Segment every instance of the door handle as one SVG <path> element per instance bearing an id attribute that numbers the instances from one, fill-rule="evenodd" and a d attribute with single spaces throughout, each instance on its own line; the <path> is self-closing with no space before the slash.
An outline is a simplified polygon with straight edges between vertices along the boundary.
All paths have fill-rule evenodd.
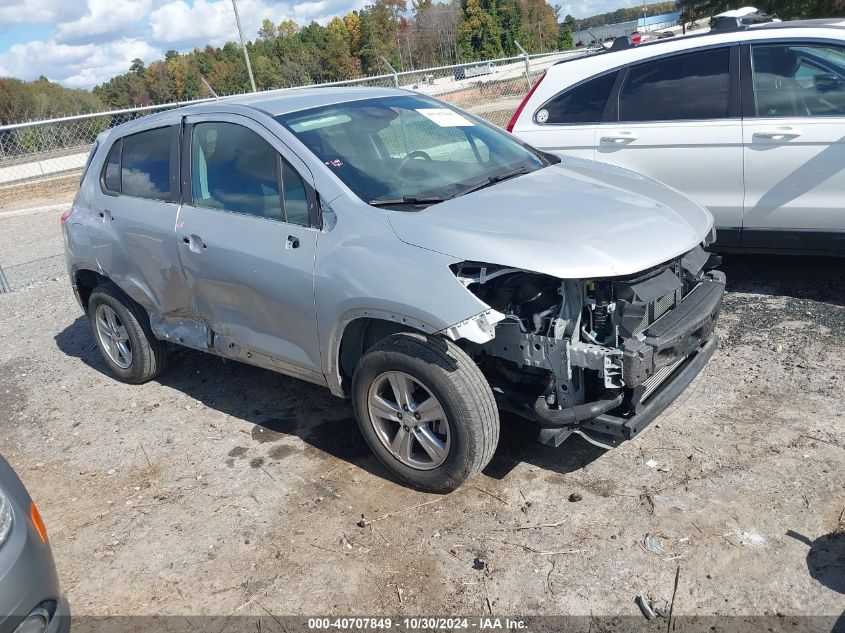
<path id="1" fill-rule="evenodd" d="M 780 127 L 772 130 L 754 132 L 753 136 L 757 138 L 777 140 L 782 140 L 796 138 L 801 136 L 802 132 L 800 129 L 789 127 Z"/>
<path id="2" fill-rule="evenodd" d="M 289 235 L 286 241 L 285 248 L 286 250 L 299 248 L 300 244 L 300 239 L 294 236 Z"/>
<path id="3" fill-rule="evenodd" d="M 206 244 L 203 241 L 199 236 L 195 235 L 188 236 L 182 236 L 182 240 L 183 244 L 187 245 L 190 250 L 195 253 L 200 253 L 203 249 L 207 248 Z"/>
<path id="4" fill-rule="evenodd" d="M 617 134 L 609 135 L 600 137 L 601 143 L 618 144 L 628 143 L 639 139 L 637 134 L 630 132 L 621 132 Z"/>

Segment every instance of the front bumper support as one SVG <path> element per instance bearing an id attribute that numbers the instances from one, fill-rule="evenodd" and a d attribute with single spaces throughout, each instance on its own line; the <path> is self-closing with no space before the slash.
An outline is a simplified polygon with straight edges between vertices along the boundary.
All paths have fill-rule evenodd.
<path id="1" fill-rule="evenodd" d="M 711 271 L 710 278 L 702 282 L 673 309 L 646 329 L 642 340 L 635 337 L 627 339 L 622 346 L 623 383 L 628 387 L 639 387 L 659 370 L 693 354 L 712 336 L 721 306 L 725 288 L 725 276 L 719 271 Z"/>
<path id="2" fill-rule="evenodd" d="M 578 432 L 592 443 L 610 448 L 614 447 L 625 440 L 631 439 L 640 433 L 658 417 L 689 385 L 702 370 L 718 347 L 719 337 L 714 334 L 696 353 L 690 357 L 665 381 L 661 387 L 645 404 L 641 405 L 633 416 L 626 418 L 608 414 L 602 414 L 581 423 Z"/>

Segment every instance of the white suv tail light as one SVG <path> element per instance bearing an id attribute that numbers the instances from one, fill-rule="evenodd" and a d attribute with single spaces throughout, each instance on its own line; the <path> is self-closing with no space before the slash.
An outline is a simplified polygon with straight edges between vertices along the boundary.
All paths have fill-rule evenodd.
<path id="1" fill-rule="evenodd" d="M 524 108 L 537 88 L 545 77 L 545 71 L 531 88 L 514 113 L 507 125 L 505 129 L 509 132 L 512 132 L 515 125 Z"/>

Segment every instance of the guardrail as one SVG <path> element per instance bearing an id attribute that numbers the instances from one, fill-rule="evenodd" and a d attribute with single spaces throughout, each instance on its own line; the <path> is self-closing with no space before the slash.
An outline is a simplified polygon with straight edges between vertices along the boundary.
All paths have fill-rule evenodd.
<path id="1" fill-rule="evenodd" d="M 342 81 L 280 89 L 267 92 L 277 92 L 325 86 L 365 86 L 400 87 L 438 98 L 470 111 L 502 127 L 538 76 L 557 60 L 589 52 L 582 49 L 578 51 L 555 52 L 536 55 L 527 55 L 385 74 Z M 84 166 L 89 151 L 98 134 L 113 127 L 150 113 L 195 103 L 212 102 L 213 98 L 153 105 L 0 126 L 0 187 L 32 180 L 79 172 Z M 225 100 L 236 95 L 218 97 Z"/>

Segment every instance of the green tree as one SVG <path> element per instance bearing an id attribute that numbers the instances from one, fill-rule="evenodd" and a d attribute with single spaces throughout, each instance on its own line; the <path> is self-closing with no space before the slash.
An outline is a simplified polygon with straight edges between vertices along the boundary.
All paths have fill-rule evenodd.
<path id="1" fill-rule="evenodd" d="M 573 33 L 571 29 L 563 24 L 560 25 L 559 34 L 557 45 L 558 50 L 570 50 L 574 48 L 573 37 Z"/>
<path id="2" fill-rule="evenodd" d="M 374 4 L 366 6 L 358 13 L 361 24 L 361 35 L 359 53 L 362 69 L 365 74 L 385 73 L 386 69 L 382 57 L 397 69 L 401 63 L 397 41 L 398 27 L 398 12 L 400 6 L 404 11 L 405 4 L 403 0 L 377 0 Z"/>
<path id="3" fill-rule="evenodd" d="M 255 81 L 259 90 L 263 90 L 283 87 L 282 84 L 282 75 L 280 66 L 275 59 L 265 56 L 257 56 L 252 62 Z"/>
<path id="4" fill-rule="evenodd" d="M 559 36 L 559 28 L 555 11 L 545 0 L 521 0 L 523 26 L 521 43 L 530 53 L 552 50 L 556 47 Z"/>
<path id="5" fill-rule="evenodd" d="M 277 32 L 276 27 L 273 22 L 269 19 L 265 18 L 262 22 L 262 26 L 260 28 L 258 32 L 258 41 L 264 41 L 271 40 L 277 37 Z"/>
<path id="6" fill-rule="evenodd" d="M 497 16 L 501 31 L 501 46 L 504 54 L 510 56 L 520 54 L 515 42 L 519 41 L 522 33 L 523 23 L 522 7 L 519 0 L 500 0 L 497 12 Z"/>
<path id="7" fill-rule="evenodd" d="M 352 55 L 349 44 L 350 38 L 345 22 L 340 17 L 335 17 L 327 24 L 324 50 L 325 54 L 326 78 L 330 80 L 340 80 L 358 76 L 360 72 L 360 62 Z"/>
<path id="8" fill-rule="evenodd" d="M 132 61 L 129 69 L 130 73 L 136 76 L 143 76 L 145 70 L 145 66 L 143 60 L 139 58 L 132 59 Z"/>
<path id="9" fill-rule="evenodd" d="M 344 21 L 349 39 L 349 48 L 351 53 L 357 57 L 360 51 L 361 39 L 361 21 L 358 13 L 353 11 L 348 13 L 343 19 Z"/>
<path id="10" fill-rule="evenodd" d="M 457 42 L 459 51 L 463 58 L 468 60 L 496 58 L 502 56 L 501 35 L 501 29 L 491 14 L 482 7 L 481 0 L 465 0 L 462 7 L 463 11 L 463 19 L 457 30 Z"/>

